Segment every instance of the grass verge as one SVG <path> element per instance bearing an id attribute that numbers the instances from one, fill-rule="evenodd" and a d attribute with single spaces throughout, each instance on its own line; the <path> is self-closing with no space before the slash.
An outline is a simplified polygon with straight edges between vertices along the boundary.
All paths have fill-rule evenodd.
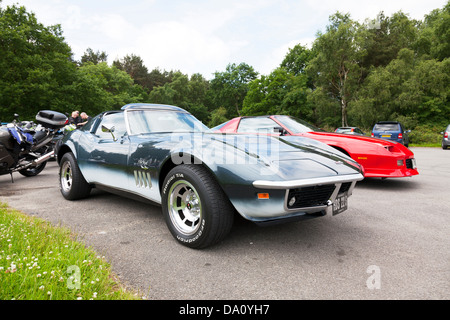
<path id="1" fill-rule="evenodd" d="M 0 300 L 135 300 L 140 299 L 135 292 L 131 292 L 118 282 L 111 270 L 111 266 L 91 249 L 86 247 L 83 243 L 76 241 L 76 237 L 66 228 L 55 227 L 44 220 L 30 217 L 16 210 L 9 208 L 6 204 L 0 203 Z"/>

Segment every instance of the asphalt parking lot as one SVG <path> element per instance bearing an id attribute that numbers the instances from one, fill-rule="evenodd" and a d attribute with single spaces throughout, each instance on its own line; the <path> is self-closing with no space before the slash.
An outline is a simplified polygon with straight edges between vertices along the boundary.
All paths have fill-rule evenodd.
<path id="1" fill-rule="evenodd" d="M 450 249 L 449 245 L 450 225 L 450 151 L 436 148 L 411 148 L 415 154 L 420 175 L 411 178 L 393 179 L 366 179 L 358 184 L 349 200 L 349 209 L 339 215 L 269 227 L 259 227 L 240 218 L 236 219 L 231 234 L 219 245 L 200 251 L 187 248 L 177 243 L 168 231 L 159 207 L 94 190 L 88 199 L 72 202 L 66 200 L 60 195 L 56 162 L 51 162 L 38 177 L 26 178 L 14 173 L 14 184 L 8 176 L 0 176 L 0 201 L 26 213 L 70 228 L 80 236 L 84 242 L 106 258 L 124 283 L 139 290 L 149 299 L 232 299 L 241 300 L 290 299 L 450 299 Z"/>

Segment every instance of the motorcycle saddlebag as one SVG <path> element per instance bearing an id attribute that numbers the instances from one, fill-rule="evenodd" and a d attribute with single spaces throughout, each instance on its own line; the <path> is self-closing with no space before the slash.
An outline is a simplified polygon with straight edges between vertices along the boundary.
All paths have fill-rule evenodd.
<path id="1" fill-rule="evenodd" d="M 59 129 L 65 126 L 66 122 L 69 119 L 63 114 L 55 111 L 47 110 L 43 110 L 38 112 L 36 116 L 36 121 L 43 126 L 48 128 L 55 129 Z"/>
<path id="2" fill-rule="evenodd" d="M 15 141 L 6 127 L 1 127 L 0 130 L 0 143 L 8 149 L 13 149 Z"/>

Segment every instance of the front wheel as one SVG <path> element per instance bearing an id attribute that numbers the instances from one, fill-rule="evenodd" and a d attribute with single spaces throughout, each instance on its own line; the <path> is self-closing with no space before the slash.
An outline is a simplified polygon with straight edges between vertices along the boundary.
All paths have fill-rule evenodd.
<path id="1" fill-rule="evenodd" d="M 189 247 L 198 249 L 207 247 L 217 243 L 225 238 L 231 229 L 233 223 L 234 213 L 234 209 L 223 191 L 213 176 L 203 167 L 199 165 L 180 165 L 171 170 L 165 179 L 162 190 L 162 208 L 165 220 L 171 233 L 180 243 Z"/>
<path id="2" fill-rule="evenodd" d="M 91 186 L 87 183 L 82 174 L 77 164 L 74 155 L 68 151 L 62 158 L 60 162 L 60 190 L 64 198 L 68 200 L 76 200 L 84 198 L 89 195 L 91 190 Z"/>

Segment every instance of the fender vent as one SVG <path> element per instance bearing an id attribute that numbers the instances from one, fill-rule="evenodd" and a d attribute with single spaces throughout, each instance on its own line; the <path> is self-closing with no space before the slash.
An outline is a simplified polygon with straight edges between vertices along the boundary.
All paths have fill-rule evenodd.
<path id="1" fill-rule="evenodd" d="M 136 170 L 134 172 L 135 182 L 137 187 L 140 188 L 146 188 L 151 189 L 152 187 L 151 176 L 149 172 L 148 172 Z"/>

